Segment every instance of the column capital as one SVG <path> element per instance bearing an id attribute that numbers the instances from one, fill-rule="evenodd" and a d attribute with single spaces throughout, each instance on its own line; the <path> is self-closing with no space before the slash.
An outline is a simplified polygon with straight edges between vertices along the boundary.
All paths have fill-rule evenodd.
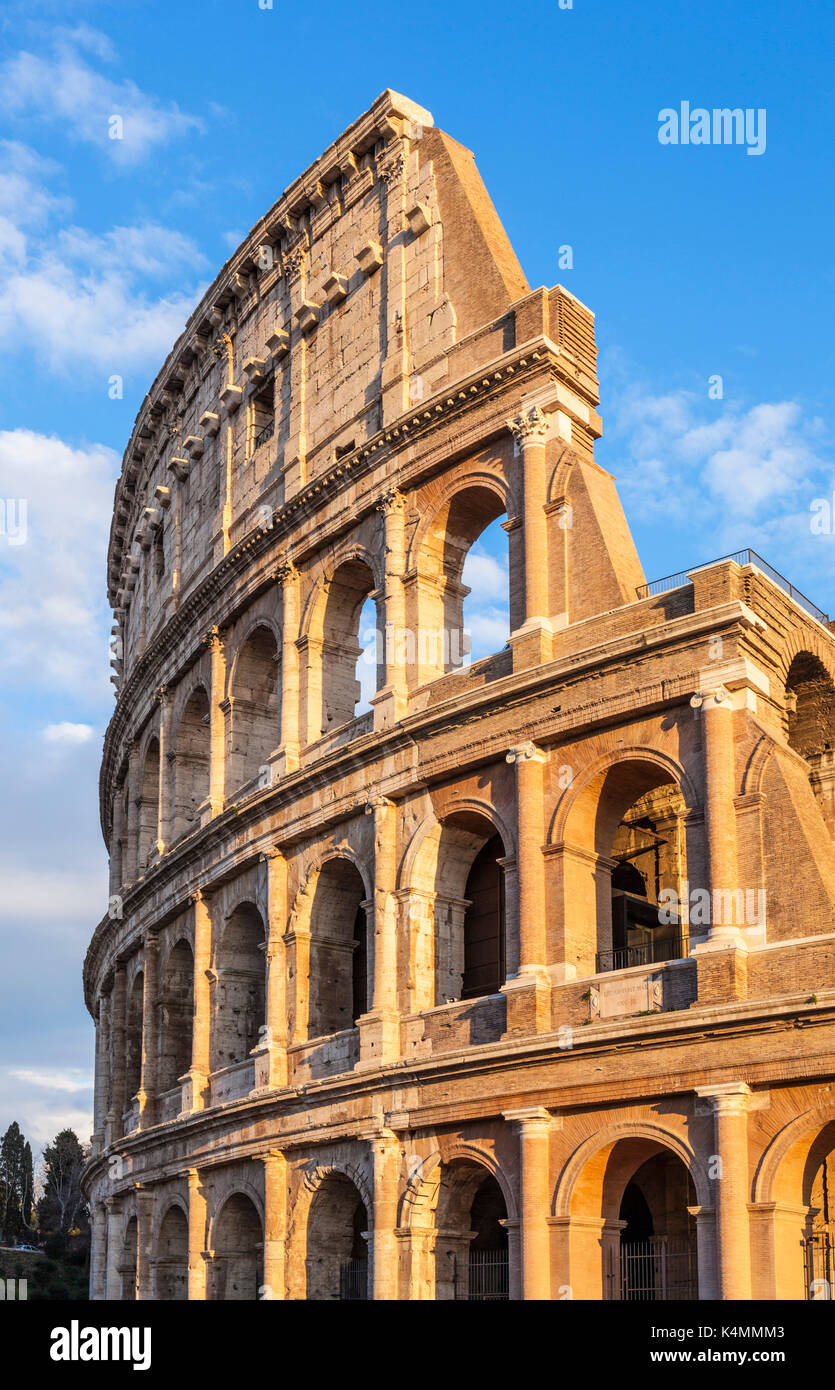
<path id="1" fill-rule="evenodd" d="M 547 760 L 547 752 L 538 747 L 534 742 L 528 741 L 512 747 L 507 751 L 506 758 L 507 763 L 519 763 L 531 761 L 545 764 Z"/>
<path id="2" fill-rule="evenodd" d="M 365 814 L 370 815 L 376 811 L 386 809 L 395 805 L 394 801 L 382 795 L 374 795 L 368 799 L 365 805 Z"/>
<path id="3" fill-rule="evenodd" d="M 506 1122 L 514 1124 L 520 1133 L 540 1131 L 547 1132 L 551 1127 L 553 1120 L 551 1113 L 546 1108 L 534 1106 L 510 1110 L 502 1113 L 502 1117 Z"/>
<path id="4" fill-rule="evenodd" d="M 395 512 L 402 512 L 405 507 L 405 496 L 395 487 L 390 487 L 381 496 L 375 504 L 375 509 L 381 512 L 385 515 Z"/>
<path id="5" fill-rule="evenodd" d="M 215 649 L 221 649 L 223 645 L 223 631 L 218 625 L 213 625 L 205 631 L 200 640 L 202 645 L 210 650 Z"/>
<path id="6" fill-rule="evenodd" d="M 716 708 L 733 709 L 733 698 L 730 692 L 721 684 L 712 689 L 695 692 L 691 698 L 690 703 L 694 710 Z"/>
<path id="7" fill-rule="evenodd" d="M 513 435 L 515 447 L 521 449 L 530 444 L 544 444 L 547 436 L 548 428 L 548 420 L 540 406 L 535 405 L 527 408 L 523 408 L 517 416 L 505 421 L 507 427 Z"/>
<path id="8" fill-rule="evenodd" d="M 751 1088 L 743 1082 L 730 1082 L 716 1085 L 696 1088 L 696 1094 L 700 1101 L 707 1102 L 713 1114 L 744 1114 L 750 1109 L 753 1098 Z"/>
<path id="9" fill-rule="evenodd" d="M 298 571 L 290 560 L 283 556 L 277 563 L 273 571 L 273 579 L 277 585 L 282 586 L 293 581 L 298 578 Z"/>

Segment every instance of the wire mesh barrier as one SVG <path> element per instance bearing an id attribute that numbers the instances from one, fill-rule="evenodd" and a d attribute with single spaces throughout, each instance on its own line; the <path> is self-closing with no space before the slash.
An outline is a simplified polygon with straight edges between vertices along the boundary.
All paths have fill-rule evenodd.
<path id="1" fill-rule="evenodd" d="M 644 1241 L 622 1242 L 618 1250 L 610 1250 L 606 1296 L 609 1301 L 696 1301 L 698 1297 L 697 1255 L 694 1244 L 686 1240 L 674 1240 L 667 1237 L 654 1237 Z"/>
<path id="2" fill-rule="evenodd" d="M 833 1285 L 835 1278 L 835 1235 L 830 1231 L 814 1233 L 803 1240 L 804 1278 L 805 1296 L 807 1301 L 831 1300 L 835 1292 Z"/>
<path id="3" fill-rule="evenodd" d="M 812 617 L 827 627 L 829 623 L 829 616 L 803 594 L 756 552 L 750 549 L 745 549 L 718 558 L 648 583 L 638 586 L 636 591 L 638 599 L 659 595 L 692 582 L 692 574 L 721 563 L 734 560 L 739 566 L 751 565 L 758 569 Z"/>
<path id="4" fill-rule="evenodd" d="M 355 1258 L 343 1262 L 340 1266 L 340 1301 L 368 1301 L 368 1259 Z"/>
<path id="5" fill-rule="evenodd" d="M 596 973 L 602 973 L 625 969 L 630 967 L 667 962 L 686 958 L 689 953 L 689 938 L 687 934 L 679 933 L 673 936 L 665 936 L 656 940 L 650 937 L 647 941 L 596 954 Z"/>
<path id="6" fill-rule="evenodd" d="M 456 1260 L 454 1264 L 454 1296 L 457 1301 L 509 1301 L 509 1263 L 507 1250 L 471 1250 L 468 1255 L 468 1276 L 465 1284 Z"/>

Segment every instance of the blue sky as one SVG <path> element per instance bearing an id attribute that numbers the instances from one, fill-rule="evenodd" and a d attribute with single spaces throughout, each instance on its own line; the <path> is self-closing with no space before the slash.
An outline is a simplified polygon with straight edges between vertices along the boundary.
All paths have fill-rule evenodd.
<path id="1" fill-rule="evenodd" d="M 27 499 L 26 544 L 0 533 L 0 743 L 6 779 L 0 821 L 0 1131 L 14 1118 L 40 1143 L 66 1122 L 90 1133 L 92 1032 L 80 998 L 80 966 L 89 933 L 106 905 L 105 861 L 97 823 L 97 763 L 111 705 L 103 563 L 113 484 L 136 409 L 196 298 L 249 228 L 295 176 L 386 86 L 431 109 L 437 123 L 471 149 L 531 285 L 563 283 L 597 313 L 603 422 L 598 460 L 615 473 L 648 578 L 751 544 L 827 610 L 835 611 L 832 535 L 811 534 L 810 505 L 835 490 L 833 368 L 833 134 L 835 10 L 818 3 L 591 3 L 364 5 L 289 5 L 256 0 L 18 4 L 10 0 L 0 24 L 0 499 Z M 765 109 L 767 149 L 753 158 L 740 146 L 661 146 L 657 114 L 686 100 L 693 106 Z M 492 532 L 469 565 L 475 654 L 489 649 L 503 622 L 501 532 Z M 113 114 L 124 119 L 124 140 L 107 138 Z M 114 374 L 124 379 L 122 400 L 107 394 Z M 722 376 L 722 398 L 708 396 L 709 379 Z M 568 245 L 574 265 L 560 268 L 560 248 Z"/>

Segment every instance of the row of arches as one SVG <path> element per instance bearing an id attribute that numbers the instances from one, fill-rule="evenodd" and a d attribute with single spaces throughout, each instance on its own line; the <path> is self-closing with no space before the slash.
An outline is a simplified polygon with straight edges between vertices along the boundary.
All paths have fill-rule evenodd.
<path id="1" fill-rule="evenodd" d="M 206 1241 L 208 1279 L 191 1287 L 191 1295 L 229 1301 L 287 1297 L 315 1301 L 364 1301 L 389 1290 L 388 1296 L 445 1301 L 500 1301 L 522 1297 L 521 1267 L 525 1259 L 519 1171 L 498 1163 L 488 1150 L 469 1142 L 417 1174 L 401 1191 L 397 1205 L 399 1238 L 388 1247 L 375 1238 L 382 1210 L 375 1210 L 371 1183 L 362 1164 L 343 1162 L 316 1167 L 295 1198 L 296 1219 L 288 1227 L 280 1259 L 281 1287 L 264 1284 L 276 1271 L 265 1260 L 266 1213 L 260 1196 L 246 1184 L 222 1192 L 195 1234 Z M 704 1165 L 687 1146 L 656 1125 L 624 1124 L 580 1146 L 561 1174 L 556 1195 L 537 1216 L 551 1231 L 545 1283 L 552 1298 L 587 1298 L 614 1301 L 689 1301 L 721 1297 L 723 1263 L 733 1256 L 722 1244 L 712 1199 L 714 1154 Z M 774 1140 L 763 1161 L 778 1163 L 767 1192 L 751 1205 L 752 1219 L 745 1241 L 753 1264 L 753 1297 L 831 1298 L 835 1225 L 829 1191 L 835 1170 L 835 1122 L 821 1122 L 810 1134 L 807 1117 L 789 1128 L 805 1131 L 790 1144 Z M 161 1195 L 151 1225 L 152 1273 L 141 1296 L 174 1301 L 189 1297 L 189 1205 Z M 140 1266 L 138 1214 L 127 1211 L 116 1259 L 122 1298 L 136 1297 Z M 391 1262 L 384 1279 L 374 1263 Z"/>

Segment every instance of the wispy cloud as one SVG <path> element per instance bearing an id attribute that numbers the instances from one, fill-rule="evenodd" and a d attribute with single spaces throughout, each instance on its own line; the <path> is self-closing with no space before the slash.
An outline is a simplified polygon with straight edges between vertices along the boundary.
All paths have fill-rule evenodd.
<path id="1" fill-rule="evenodd" d="M 112 64 L 117 57 L 108 36 L 86 25 L 56 29 L 48 52 L 19 51 L 0 65 L 0 109 L 9 119 L 24 118 L 29 128 L 36 121 L 59 127 L 71 140 L 100 148 L 115 166 L 128 169 L 173 140 L 203 131 L 205 125 L 199 117 L 182 111 L 175 102 L 163 103 L 128 79 L 118 80 L 98 70 L 89 59 Z"/>

